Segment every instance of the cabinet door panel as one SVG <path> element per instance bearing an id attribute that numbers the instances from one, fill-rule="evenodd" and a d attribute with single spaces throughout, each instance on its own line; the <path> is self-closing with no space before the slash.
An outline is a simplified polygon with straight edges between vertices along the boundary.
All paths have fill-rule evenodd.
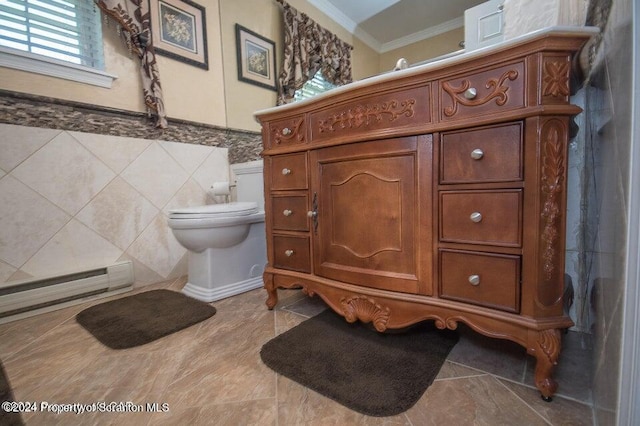
<path id="1" fill-rule="evenodd" d="M 416 208 L 417 196 L 417 168 L 416 137 L 395 140 L 361 143 L 353 146 L 321 149 L 316 153 L 314 190 L 318 195 L 318 229 L 314 236 L 315 247 L 314 268 L 317 274 L 334 279 L 373 287 L 413 293 L 419 292 L 418 277 L 418 263 L 419 214 Z"/>

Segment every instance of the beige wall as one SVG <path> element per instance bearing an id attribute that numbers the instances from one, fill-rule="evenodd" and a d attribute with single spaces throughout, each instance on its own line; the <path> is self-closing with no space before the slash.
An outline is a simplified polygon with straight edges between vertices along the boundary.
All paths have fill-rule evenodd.
<path id="1" fill-rule="evenodd" d="M 219 4 L 219 0 L 199 0 L 196 2 L 206 8 L 207 40 L 209 71 L 205 70 L 168 58 L 159 56 L 158 60 L 161 81 L 165 98 L 165 108 L 169 117 L 222 126 L 226 126 L 227 119 L 225 110 L 223 68 Z"/>
<path id="2" fill-rule="evenodd" d="M 236 23 L 276 43 L 276 64 L 280 62 L 282 41 L 280 33 L 281 21 L 281 12 L 276 2 L 272 0 L 220 0 L 221 37 L 224 63 L 223 67 L 226 96 L 227 127 L 250 130 L 260 130 L 259 126 L 253 118 L 253 111 L 274 106 L 276 102 L 276 92 L 271 90 L 238 80 L 237 53 L 235 34 L 235 27 Z M 276 68 L 276 76 L 280 70 Z"/>
<path id="3" fill-rule="evenodd" d="M 261 129 L 252 116 L 254 111 L 275 106 L 277 92 L 237 80 L 237 50 L 235 38 L 235 27 L 236 23 L 276 43 L 276 76 L 280 71 L 280 63 L 283 51 L 282 26 L 282 15 L 280 7 L 274 0 L 220 0 L 220 9 L 224 66 L 224 76 L 226 95 L 226 104 L 227 126 L 231 128 L 254 130 Z M 320 25 L 354 46 L 352 61 L 354 79 L 358 80 L 378 73 L 378 54 L 324 14 L 304 0 L 291 0 L 287 2 L 300 11 L 304 12 Z"/>
<path id="4" fill-rule="evenodd" d="M 408 61 L 409 65 L 459 50 L 462 48 L 458 44 L 464 40 L 464 27 L 459 28 L 394 50 L 380 54 L 379 67 L 381 72 L 389 71 L 393 69 L 398 59 L 404 58 Z"/>
<path id="5" fill-rule="evenodd" d="M 75 82 L 68 80 L 0 67 L 0 88 L 24 93 L 28 93 L 60 99 L 69 100 L 134 111 L 144 111 L 144 104 L 141 96 L 131 96 L 132 93 L 141 93 L 141 86 L 137 63 L 129 58 L 129 54 L 125 47 L 116 35 L 114 27 L 108 28 L 103 24 L 105 71 L 118 76 L 110 89 Z"/>
<path id="6" fill-rule="evenodd" d="M 282 57 L 282 22 L 280 6 L 273 0 L 199 0 L 198 4 L 206 8 L 207 38 L 209 70 L 205 70 L 159 55 L 158 63 L 165 100 L 165 109 L 169 117 L 235 129 L 259 131 L 259 127 L 252 117 L 254 111 L 275 106 L 276 92 L 237 80 L 235 24 L 239 24 L 275 42 L 277 65 Z M 103 25 L 105 71 L 118 76 L 110 89 L 37 74 L 0 67 L 0 89 L 32 94 L 138 112 L 147 111 L 142 99 L 138 60 L 131 57 L 115 31 L 113 20 L 109 27 Z M 411 63 L 455 50 L 463 35 L 448 33 L 435 38 L 380 55 L 310 4 L 305 0 L 288 0 L 292 6 L 305 13 L 321 25 L 355 47 L 352 55 L 353 75 L 356 81 L 392 68 L 398 58 L 404 55 Z"/>
<path id="7" fill-rule="evenodd" d="M 226 125 L 226 118 L 224 104 L 224 83 L 222 77 L 222 66 L 218 0 L 201 0 L 197 2 L 206 8 L 206 21 L 208 44 L 208 54 L 210 67 L 208 71 L 158 55 L 157 58 L 165 101 L 165 109 L 169 117 L 222 126 Z M 111 21 L 109 26 L 103 25 L 105 71 L 118 76 L 110 89 L 6 68 L 0 68 L 0 88 L 15 91 L 87 103 L 139 112 L 147 111 L 142 99 L 138 60 L 130 58 L 129 52 L 116 34 L 115 22 Z"/>
<path id="8" fill-rule="evenodd" d="M 360 80 L 380 73 L 379 60 L 379 54 L 363 42 L 354 37 L 353 41 L 354 53 L 352 59 L 353 76 L 354 80 Z"/>

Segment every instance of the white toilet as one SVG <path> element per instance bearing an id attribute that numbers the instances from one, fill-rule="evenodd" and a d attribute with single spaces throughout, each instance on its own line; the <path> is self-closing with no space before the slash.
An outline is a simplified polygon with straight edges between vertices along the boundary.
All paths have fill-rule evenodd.
<path id="1" fill-rule="evenodd" d="M 190 207 L 170 210 L 168 224 L 177 240 L 188 250 L 188 281 L 183 290 L 186 295 L 209 303 L 263 286 L 262 275 L 266 262 L 266 240 L 264 222 L 264 206 L 262 172 L 262 160 L 231 166 L 236 178 L 237 202 Z"/>

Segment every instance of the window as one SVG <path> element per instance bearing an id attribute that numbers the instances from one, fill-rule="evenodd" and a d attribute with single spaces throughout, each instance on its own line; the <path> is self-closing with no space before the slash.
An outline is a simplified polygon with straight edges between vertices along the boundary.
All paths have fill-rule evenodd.
<path id="1" fill-rule="evenodd" d="M 335 88 L 336 86 L 326 81 L 322 75 L 321 71 L 318 71 L 314 76 L 314 77 L 306 82 L 303 87 L 295 92 L 295 101 L 298 101 L 309 98 L 329 90 Z"/>
<path id="2" fill-rule="evenodd" d="M 92 0 L 0 0 L 0 45 L 19 50 L 58 59 L 76 64 L 98 69 L 104 69 L 100 13 Z"/>
<path id="3" fill-rule="evenodd" d="M 0 0 L 0 66 L 57 77 L 108 88 L 117 76 L 104 72 L 103 47 L 101 21 L 101 13 L 92 0 Z"/>

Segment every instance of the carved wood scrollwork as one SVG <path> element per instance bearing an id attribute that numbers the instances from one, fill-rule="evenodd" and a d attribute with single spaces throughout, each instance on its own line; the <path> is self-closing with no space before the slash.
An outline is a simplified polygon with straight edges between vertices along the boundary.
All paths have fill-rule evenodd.
<path id="1" fill-rule="evenodd" d="M 543 254 L 542 252 L 544 278 L 549 281 L 553 276 L 555 266 L 556 248 L 559 231 L 557 222 L 561 214 L 560 200 L 564 189 L 565 169 L 564 162 L 565 156 L 563 143 L 565 127 L 560 120 L 550 120 L 542 127 L 542 169 L 541 190 L 543 197 L 543 207 L 541 215 L 543 222 L 543 229 L 541 238 L 543 243 Z"/>
<path id="2" fill-rule="evenodd" d="M 302 285 L 302 292 L 308 296 L 311 297 L 315 297 L 315 293 L 316 294 L 313 290 L 309 289 L 306 285 Z"/>
<path id="3" fill-rule="evenodd" d="M 508 70 L 500 78 L 490 78 L 484 86 L 490 91 L 486 96 L 478 98 L 468 99 L 463 95 L 471 86 L 470 80 L 464 80 L 461 86 L 457 87 L 452 86 L 449 82 L 444 82 L 442 85 L 443 90 L 449 94 L 452 100 L 452 105 L 444 108 L 444 115 L 448 117 L 454 116 L 458 111 L 459 104 L 470 107 L 483 105 L 494 99 L 497 106 L 502 106 L 506 104 L 508 100 L 508 96 L 507 92 L 509 87 L 504 84 L 507 79 L 513 81 L 518 78 L 519 74 L 516 70 Z"/>
<path id="4" fill-rule="evenodd" d="M 539 332 L 538 344 L 540 348 L 547 358 L 548 362 L 552 365 L 556 365 L 558 357 L 560 350 L 561 341 L 560 334 L 559 330 L 555 329 L 550 329 Z"/>
<path id="5" fill-rule="evenodd" d="M 415 99 L 409 99 L 402 101 L 394 100 L 378 104 L 360 105 L 342 112 L 335 114 L 324 120 L 319 120 L 318 127 L 320 133 L 329 132 L 333 132 L 337 130 L 365 127 L 381 121 L 386 117 L 391 122 L 402 116 L 411 117 L 414 115 L 414 111 Z"/>
<path id="6" fill-rule="evenodd" d="M 544 72 L 543 77 L 543 96 L 561 97 L 565 97 L 570 94 L 569 81 L 569 65 L 566 61 L 552 60 L 546 60 L 543 67 Z"/>
<path id="7" fill-rule="evenodd" d="M 552 378 L 552 373 L 557 363 L 561 348 L 561 340 L 560 331 L 556 329 L 547 329 L 539 332 L 533 350 L 533 355 L 536 357 L 535 380 L 536 385 L 541 392 L 543 396 L 548 397 L 552 396 L 557 389 L 558 385 L 556 381 Z"/>
<path id="8" fill-rule="evenodd" d="M 291 127 L 285 127 L 281 128 L 277 127 L 272 128 L 273 138 L 275 144 L 279 144 L 283 142 L 289 142 L 291 141 L 300 142 L 304 141 L 305 136 L 304 129 L 301 133 L 301 128 L 305 118 L 301 118 Z"/>
<path id="9" fill-rule="evenodd" d="M 387 329 L 387 325 L 390 315 L 390 309 L 387 307 L 383 307 L 372 299 L 365 296 L 353 296 L 351 297 L 344 297 L 341 299 L 341 303 L 347 322 L 352 323 L 359 320 L 365 323 L 372 322 L 377 331 L 382 332 Z"/>
<path id="10" fill-rule="evenodd" d="M 458 326 L 458 321 L 455 319 L 450 317 L 445 319 L 441 318 L 442 317 L 437 317 L 434 322 L 435 326 L 439 329 L 441 329 L 441 330 L 446 328 L 452 330 L 456 330 Z"/>

